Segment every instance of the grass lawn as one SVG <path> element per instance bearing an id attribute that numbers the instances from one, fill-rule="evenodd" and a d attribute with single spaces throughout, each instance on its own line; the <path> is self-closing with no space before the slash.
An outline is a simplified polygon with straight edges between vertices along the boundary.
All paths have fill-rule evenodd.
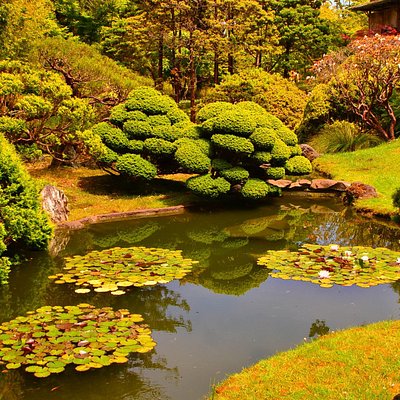
<path id="1" fill-rule="evenodd" d="M 391 214 L 396 210 L 392 205 L 392 201 L 391 197 L 396 188 L 400 187 L 400 140 L 398 139 L 390 143 L 381 145 L 377 147 L 350 153 L 346 153 L 330 155 L 325 155 L 314 161 L 314 168 L 328 175 L 334 179 L 338 179 L 353 182 L 357 181 L 374 186 L 379 193 L 379 197 L 374 199 L 362 200 L 355 203 L 356 207 L 371 211 L 378 214 Z"/>
<path id="2" fill-rule="evenodd" d="M 400 393 L 400 354 L 399 350 L 400 334 L 400 321 L 387 321 L 330 334 L 310 343 L 304 344 L 293 350 L 279 354 L 244 370 L 240 373 L 232 376 L 214 388 L 210 399 L 219 400 L 261 400 L 274 399 L 335 400 L 339 399 L 354 400 L 392 400 L 395 395 Z"/>
<path id="3" fill-rule="evenodd" d="M 71 221 L 90 216 L 118 212 L 123 212 L 142 209 L 159 208 L 189 203 L 195 201 L 194 197 L 188 193 L 184 185 L 187 175 L 167 176 L 153 181 L 149 184 L 128 182 L 115 176 L 110 175 L 99 169 L 63 167 L 49 168 L 47 162 L 28 165 L 28 169 L 31 175 L 43 183 L 51 184 L 64 191 L 69 200 L 70 214 L 69 220 Z"/>

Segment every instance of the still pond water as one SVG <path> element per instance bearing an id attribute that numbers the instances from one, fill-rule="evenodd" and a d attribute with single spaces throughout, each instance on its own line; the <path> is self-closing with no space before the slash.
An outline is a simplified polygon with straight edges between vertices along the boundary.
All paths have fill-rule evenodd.
<path id="1" fill-rule="evenodd" d="M 210 392 L 210 387 L 230 374 L 282 350 L 286 350 L 326 332 L 383 320 L 399 318 L 400 284 L 383 285 L 367 289 L 335 286 L 329 290 L 310 283 L 275 279 L 268 276 L 268 271 L 255 265 L 257 257 L 269 249 L 295 248 L 303 243 L 379 246 L 400 250 L 400 229 L 361 218 L 332 200 L 316 200 L 287 197 L 270 205 L 255 209 L 204 210 L 173 216 L 123 221 L 94 225 L 80 231 L 59 233 L 49 253 L 34 254 L 12 274 L 9 287 L 0 289 L 0 321 L 6 321 L 44 305 L 74 305 L 85 301 L 100 307 L 128 308 L 131 312 L 142 314 L 152 330 L 157 346 L 152 353 L 141 355 L 131 355 L 128 363 L 83 373 L 74 372 L 72 368 L 65 373 L 40 380 L 22 371 L 13 371 L 0 376 L 0 399 L 5 400 L 59 400 L 200 400 Z M 77 295 L 72 287 L 52 284 L 46 277 L 62 270 L 64 256 L 117 246 L 125 247 L 139 245 L 183 250 L 184 256 L 200 261 L 185 279 L 156 287 L 136 288 L 121 297 L 104 294 Z"/>

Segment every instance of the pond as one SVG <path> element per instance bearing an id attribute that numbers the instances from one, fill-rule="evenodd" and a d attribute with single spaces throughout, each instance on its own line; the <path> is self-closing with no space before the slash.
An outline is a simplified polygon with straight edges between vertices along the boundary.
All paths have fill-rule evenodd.
<path id="1" fill-rule="evenodd" d="M 125 400 L 198 400 L 210 393 L 211 386 L 228 375 L 269 356 L 331 331 L 383 320 L 399 318 L 400 284 L 382 285 L 369 288 L 333 286 L 327 290 L 311 283 L 270 278 L 269 271 L 256 265 L 257 257 L 271 249 L 295 249 L 303 243 L 380 246 L 400 251 L 400 230 L 388 224 L 364 219 L 334 200 L 289 196 L 276 200 L 270 205 L 252 209 L 200 210 L 173 216 L 120 221 L 93 225 L 79 231 L 59 231 L 48 253 L 34 253 L 12 273 L 9 286 L 0 289 L 0 321 L 6 321 L 44 305 L 74 305 L 84 302 L 100 307 L 126 308 L 142 315 L 151 328 L 157 345 L 151 353 L 129 355 L 129 362 L 79 374 L 71 368 L 62 374 L 40 380 L 21 370 L 10 371 L 0 376 L 0 398 L 4 400 L 24 399 L 35 400 L 51 399 L 98 400 L 102 399 Z M 63 266 L 63 257 L 118 246 L 125 247 L 138 245 L 183 250 L 183 256 L 200 261 L 183 280 L 152 287 L 133 288 L 125 296 L 115 297 L 108 293 L 76 294 L 73 286 L 54 284 L 47 276 L 60 272 Z"/>

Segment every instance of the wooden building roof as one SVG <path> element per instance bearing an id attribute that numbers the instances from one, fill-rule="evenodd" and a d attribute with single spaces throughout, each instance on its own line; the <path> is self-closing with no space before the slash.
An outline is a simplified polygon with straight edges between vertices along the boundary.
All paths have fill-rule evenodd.
<path id="1" fill-rule="evenodd" d="M 395 4 L 399 4 L 400 0 L 375 0 L 364 4 L 351 7 L 350 8 L 351 10 L 356 11 L 362 11 L 366 12 L 371 11 L 377 11 L 386 8 L 390 7 L 390 6 Z"/>

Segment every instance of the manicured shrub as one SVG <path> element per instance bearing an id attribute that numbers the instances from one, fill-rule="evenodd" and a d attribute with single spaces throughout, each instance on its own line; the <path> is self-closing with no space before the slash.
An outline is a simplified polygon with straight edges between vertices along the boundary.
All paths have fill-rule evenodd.
<path id="1" fill-rule="evenodd" d="M 222 134 L 216 134 L 211 137 L 211 141 L 213 145 L 220 149 L 234 153 L 245 155 L 251 154 L 254 151 L 254 147 L 250 140 L 245 138 L 227 134 L 226 135 Z"/>
<path id="2" fill-rule="evenodd" d="M 229 193 L 231 185 L 228 181 L 221 177 L 216 178 L 212 178 L 210 174 L 200 176 L 190 178 L 187 182 L 187 187 L 196 194 L 200 196 L 211 198 L 217 198 L 224 194 Z"/>
<path id="3" fill-rule="evenodd" d="M 220 175 L 224 178 L 229 182 L 233 184 L 239 183 L 244 181 L 249 178 L 249 172 L 245 169 L 241 167 L 232 167 L 234 168 L 225 169 L 220 172 Z"/>
<path id="4" fill-rule="evenodd" d="M 154 179 L 157 173 L 157 168 L 151 163 L 138 155 L 132 154 L 124 154 L 118 158 L 118 160 L 115 165 L 116 170 L 125 175 L 135 178 L 146 180 L 150 180 Z"/>
<path id="5" fill-rule="evenodd" d="M 271 167 L 266 170 L 266 174 L 268 179 L 281 179 L 285 177 L 285 168 L 281 167 Z"/>
<path id="6" fill-rule="evenodd" d="M 249 137 L 250 141 L 252 142 L 257 150 L 266 150 L 270 151 L 273 147 L 277 138 L 277 134 L 276 134 L 274 129 L 268 128 L 259 128 L 254 131 L 254 133 Z"/>
<path id="7" fill-rule="evenodd" d="M 230 111 L 234 110 L 234 105 L 230 103 L 226 102 L 219 101 L 217 102 L 211 103 L 206 105 L 202 108 L 201 108 L 197 114 L 197 120 L 201 123 L 211 119 L 218 116 L 222 113 L 226 111 Z"/>
<path id="8" fill-rule="evenodd" d="M 273 148 L 271 152 L 272 158 L 274 161 L 280 164 L 283 163 L 290 158 L 291 152 L 289 148 L 282 140 L 278 139 L 275 143 Z"/>
<path id="9" fill-rule="evenodd" d="M 123 130 L 126 134 L 128 138 L 133 139 L 145 139 L 151 137 L 153 133 L 153 129 L 150 125 L 148 121 L 128 120 L 123 125 Z"/>
<path id="10" fill-rule="evenodd" d="M 257 126 L 256 122 L 253 115 L 250 111 L 242 110 L 237 110 L 235 109 L 222 113 L 215 117 L 214 124 L 214 129 L 213 127 L 215 133 L 228 134 L 246 137 L 248 137 L 253 133 Z"/>
<path id="11" fill-rule="evenodd" d="M 127 150 L 129 141 L 127 137 L 123 131 L 118 128 L 116 128 L 106 122 L 102 122 L 94 126 L 92 130 L 95 134 L 99 135 L 105 145 L 111 149 L 117 152 L 124 152 Z"/>
<path id="12" fill-rule="evenodd" d="M 268 113 L 267 112 L 263 107 L 256 103 L 252 101 L 241 101 L 243 102 L 236 103 L 235 106 L 237 110 L 241 110 L 253 113 L 253 115 L 256 114 L 264 115 Z"/>
<path id="13" fill-rule="evenodd" d="M 210 158 L 193 142 L 185 142 L 179 146 L 175 154 L 175 159 L 181 167 L 182 166 L 187 172 L 197 173 L 201 174 L 209 171 L 211 162 Z"/>
<path id="14" fill-rule="evenodd" d="M 180 123 L 174 124 L 175 128 L 180 129 L 182 137 L 185 137 L 193 139 L 199 139 L 201 136 L 201 128 L 195 124 L 191 123 L 183 122 L 185 123 Z"/>
<path id="15" fill-rule="evenodd" d="M 181 134 L 181 131 L 173 126 L 161 125 L 162 126 L 157 126 L 153 128 L 152 136 L 158 138 L 173 142 L 180 138 Z"/>
<path id="16" fill-rule="evenodd" d="M 302 150 L 300 146 L 301 145 L 296 145 L 294 146 L 288 146 L 290 150 L 291 154 L 291 157 L 295 156 L 299 156 L 302 155 Z"/>
<path id="17" fill-rule="evenodd" d="M 38 189 L 33 181 L 25 170 L 13 146 L 0 133 L 0 244 L 0 283 L 5 283 L 7 277 L 10 264 L 6 258 L 1 257 L 9 244 L 17 244 L 25 246 L 31 249 L 45 249 L 51 236 L 52 232 L 48 219 L 40 205 Z"/>
<path id="18" fill-rule="evenodd" d="M 260 151 L 261 152 L 257 152 L 253 153 L 252 158 L 257 164 L 261 164 L 270 163 L 272 159 L 272 156 L 270 152 Z"/>
<path id="19" fill-rule="evenodd" d="M 312 166 L 309 160 L 306 158 L 302 156 L 295 156 L 290 159 L 286 162 L 285 167 L 286 171 L 291 175 L 301 175 L 310 174 L 312 171 Z"/>
<path id="20" fill-rule="evenodd" d="M 129 140 L 126 147 L 126 151 L 127 151 L 130 153 L 142 153 L 143 149 L 144 149 L 144 145 L 143 141 L 137 140 Z"/>
<path id="21" fill-rule="evenodd" d="M 255 116 L 255 120 L 258 128 L 269 128 L 275 130 L 280 129 L 280 128 L 285 125 L 276 117 L 271 114 L 266 113 L 264 114 L 259 114 Z"/>
<path id="22" fill-rule="evenodd" d="M 159 156 L 168 156 L 173 155 L 176 150 L 176 146 L 175 144 L 165 140 L 157 138 L 149 138 L 144 141 L 144 151 L 152 155 Z"/>
<path id="23" fill-rule="evenodd" d="M 269 191 L 269 185 L 265 182 L 259 179 L 252 178 L 247 181 L 243 187 L 241 192 L 242 196 L 246 199 L 253 200 L 259 200 L 263 199 L 268 195 Z"/>
<path id="24" fill-rule="evenodd" d="M 107 148 L 105 153 L 101 155 L 96 159 L 100 164 L 104 164 L 109 165 L 114 163 L 118 160 L 118 156 L 119 157 L 117 153 L 109 148 Z"/>
<path id="25" fill-rule="evenodd" d="M 128 120 L 128 116 L 129 112 L 126 109 L 124 104 L 119 104 L 113 108 L 110 114 L 109 121 L 113 124 L 119 127 L 122 127 L 124 122 Z"/>
<path id="26" fill-rule="evenodd" d="M 168 111 L 167 116 L 172 124 L 176 124 L 184 122 L 190 122 L 190 120 L 188 116 L 184 111 L 175 107 Z"/>
<path id="27" fill-rule="evenodd" d="M 203 137 L 211 137 L 214 132 L 214 124 L 216 120 L 216 118 L 215 117 L 203 122 L 200 126 L 200 130 Z"/>
<path id="28" fill-rule="evenodd" d="M 134 95 L 126 101 L 125 106 L 128 111 L 136 111 L 136 110 L 144 112 L 147 115 L 154 115 L 167 114 L 172 108 L 176 107 L 176 103 L 172 99 L 167 96 L 163 96 L 139 97 Z"/>
<path id="29" fill-rule="evenodd" d="M 167 115 L 152 115 L 148 117 L 148 121 L 151 127 L 157 127 L 167 125 L 167 126 L 171 126 L 171 122 Z"/>
<path id="30" fill-rule="evenodd" d="M 288 128 L 284 126 L 283 126 L 277 130 L 277 135 L 286 145 L 290 146 L 294 146 L 298 144 L 298 139 L 296 135 L 293 131 Z"/>
<path id="31" fill-rule="evenodd" d="M 226 169 L 229 169 L 233 167 L 231 163 L 230 163 L 226 160 L 217 158 L 212 160 L 212 168 L 216 171 L 222 171 Z"/>

